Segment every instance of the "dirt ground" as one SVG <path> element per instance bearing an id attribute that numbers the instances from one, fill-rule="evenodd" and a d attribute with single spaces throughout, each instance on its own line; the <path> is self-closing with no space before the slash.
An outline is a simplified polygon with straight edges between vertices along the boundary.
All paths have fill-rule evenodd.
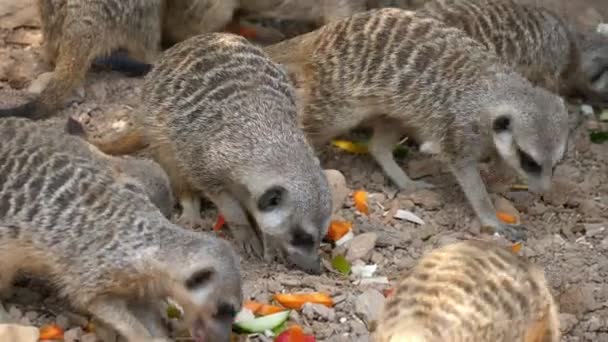
<path id="1" fill-rule="evenodd" d="M 589 132 L 593 129 L 608 130 L 608 123 L 590 118 L 573 135 L 566 158 L 557 169 L 553 191 L 541 197 L 524 191 L 511 190 L 509 185 L 515 183 L 509 175 L 497 175 L 498 165 L 484 165 L 484 175 L 489 188 L 500 207 L 517 213 L 528 230 L 529 238 L 520 252 L 544 267 L 554 294 L 560 305 L 560 318 L 565 342 L 608 342 L 608 146 L 590 143 Z M 361 256 L 362 263 L 379 265 L 374 277 L 386 276 L 391 283 L 401 273 L 411 268 L 423 253 L 438 246 L 469 238 L 484 236 L 459 187 L 444 167 L 426 157 L 413 152 L 400 161 L 413 177 L 422 178 L 436 185 L 436 189 L 406 195 L 398 193 L 369 156 L 350 154 L 329 146 L 322 154 L 323 168 L 340 170 L 346 177 L 348 188 L 352 190 L 363 189 L 369 193 L 371 214 L 366 216 L 356 212 L 351 195 L 336 214 L 336 218 L 353 222 L 356 237 L 369 232 L 361 240 L 376 238 L 375 247 Z M 331 309 L 312 305 L 292 315 L 291 320 L 315 335 L 318 341 L 368 341 L 383 297 L 381 292 L 392 285 L 379 283 L 363 284 L 353 276 L 343 276 L 328 267 L 321 276 L 312 276 L 277 264 L 265 265 L 260 261 L 242 260 L 246 297 L 269 303 L 273 293 L 315 290 L 329 293 L 337 304 Z M 41 73 L 50 70 L 41 60 L 41 34 L 37 28 L 23 28 L 0 30 L 0 106 L 5 107 L 23 100 L 30 83 Z M 114 72 L 91 72 L 60 117 L 49 120 L 47 124 L 61 127 L 67 115 L 90 115 L 99 118 L 109 111 L 129 110 L 136 105 L 141 79 L 129 78 Z M 78 336 L 87 320 L 83 314 L 75 314 L 41 281 L 24 280 L 15 287 L 11 296 L 0 303 L 0 323 L 4 312 L 13 320 L 38 326 L 55 321 Z M 422 225 L 382 215 L 397 208 L 409 210 L 425 221 Z M 344 251 L 324 243 L 322 247 L 325 261 Z M 208 204 L 203 214 L 211 228 L 218 212 Z M 106 341 L 113 341 L 111 332 L 100 333 Z"/>

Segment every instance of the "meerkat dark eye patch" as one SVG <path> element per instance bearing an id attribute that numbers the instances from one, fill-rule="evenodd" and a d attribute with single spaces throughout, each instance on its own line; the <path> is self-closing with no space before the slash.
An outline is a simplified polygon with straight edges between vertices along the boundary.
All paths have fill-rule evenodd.
<path id="1" fill-rule="evenodd" d="M 498 133 L 506 131 L 510 129 L 510 127 L 511 119 L 507 116 L 501 116 L 497 118 L 496 118 L 493 123 L 493 130 Z"/>
<path id="2" fill-rule="evenodd" d="M 603 67 L 605 68 L 601 68 L 595 73 L 593 75 L 590 79 L 590 83 L 594 83 L 600 80 L 600 79 L 604 74 L 604 73 L 608 72 L 608 67 Z"/>
<path id="3" fill-rule="evenodd" d="M 314 237 L 299 227 L 296 227 L 292 232 L 291 244 L 296 247 L 300 248 L 307 249 L 313 248 L 315 241 Z"/>
<path id="4" fill-rule="evenodd" d="M 237 313 L 235 307 L 231 304 L 223 302 L 218 305 L 217 310 L 215 317 L 219 319 L 234 319 L 235 316 L 236 318 Z"/>
<path id="5" fill-rule="evenodd" d="M 520 160 L 520 164 L 523 170 L 528 173 L 536 174 L 540 174 L 542 170 L 542 168 L 538 163 L 534 161 L 532 157 L 518 148 L 517 150 L 519 159 Z"/>
<path id="6" fill-rule="evenodd" d="M 275 186 L 266 191 L 258 200 L 258 210 L 265 212 L 271 211 L 277 208 L 283 201 L 286 191 L 283 187 Z"/>
<path id="7" fill-rule="evenodd" d="M 185 282 L 185 287 L 190 290 L 204 286 L 212 279 L 215 273 L 215 270 L 211 268 L 204 268 L 206 269 L 201 269 L 191 274 L 189 278 Z"/>

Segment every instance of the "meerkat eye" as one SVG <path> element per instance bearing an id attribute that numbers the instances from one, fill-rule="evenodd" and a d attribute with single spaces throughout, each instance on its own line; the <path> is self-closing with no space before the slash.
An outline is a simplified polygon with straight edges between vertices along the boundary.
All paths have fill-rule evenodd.
<path id="1" fill-rule="evenodd" d="M 219 304 L 215 316 L 216 317 L 220 319 L 233 319 L 237 314 L 235 307 L 231 304 L 223 302 Z"/>
<path id="2" fill-rule="evenodd" d="M 520 149 L 518 149 L 518 154 L 520 161 L 521 166 L 524 171 L 528 173 L 538 174 L 542 172 L 542 167 L 536 162 L 526 153 L 524 152 Z"/>
<path id="3" fill-rule="evenodd" d="M 285 189 L 279 186 L 277 186 L 269 189 L 262 195 L 258 201 L 258 209 L 264 212 L 271 211 L 275 209 L 282 203 L 285 192 Z"/>
<path id="4" fill-rule="evenodd" d="M 201 287 L 207 284 L 211 280 L 215 273 L 213 269 L 206 268 L 197 271 L 192 274 L 185 282 L 186 288 L 190 290 Z"/>
<path id="5" fill-rule="evenodd" d="M 292 237 L 291 244 L 296 247 L 308 249 L 313 247 L 315 240 L 313 236 L 305 231 L 299 227 L 297 227 L 292 233 Z"/>
<path id="6" fill-rule="evenodd" d="M 497 118 L 496 118 L 493 123 L 493 130 L 498 133 L 506 131 L 510 129 L 510 118 L 507 116 L 501 116 Z"/>

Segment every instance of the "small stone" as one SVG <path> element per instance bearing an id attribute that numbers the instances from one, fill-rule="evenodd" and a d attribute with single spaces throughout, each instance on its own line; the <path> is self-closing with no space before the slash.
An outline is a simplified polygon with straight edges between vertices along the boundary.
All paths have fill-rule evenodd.
<path id="1" fill-rule="evenodd" d="M 597 27 L 597 32 L 603 35 L 607 35 L 608 37 L 608 23 L 599 23 Z"/>
<path id="2" fill-rule="evenodd" d="M 330 187 L 332 196 L 333 210 L 334 213 L 342 208 L 350 191 L 347 186 L 345 176 L 338 170 L 329 169 L 324 171 Z"/>
<path id="3" fill-rule="evenodd" d="M 41 74 L 36 78 L 36 79 L 32 81 L 27 90 L 29 92 L 35 94 L 40 94 L 48 85 L 50 81 L 54 76 L 54 72 L 45 72 Z"/>
<path id="4" fill-rule="evenodd" d="M 441 169 L 441 164 L 429 158 L 418 160 L 413 160 L 409 161 L 408 166 L 408 175 L 413 179 L 418 179 L 423 177 L 436 175 L 440 173 Z"/>
<path id="5" fill-rule="evenodd" d="M 567 313 L 560 313 L 559 317 L 560 321 L 560 328 L 561 330 L 564 335 L 571 331 L 574 326 L 578 323 L 578 320 L 575 315 Z"/>
<path id="6" fill-rule="evenodd" d="M 302 314 L 307 318 L 311 320 L 315 319 L 325 321 L 334 321 L 335 317 L 335 313 L 334 309 L 333 309 L 321 304 L 309 303 L 304 303 L 302 310 Z"/>
<path id="7" fill-rule="evenodd" d="M 443 203 L 442 204 L 441 196 L 437 193 L 433 191 L 424 189 L 426 190 L 415 191 L 417 192 L 412 193 L 409 197 L 414 203 L 421 206 L 426 209 L 432 210 L 437 209 L 441 207 Z"/>
<path id="8" fill-rule="evenodd" d="M 372 232 L 368 232 L 357 236 L 350 241 L 348 249 L 346 255 L 346 259 L 351 262 L 359 259 L 363 259 L 367 257 L 375 246 L 378 236 Z"/>
<path id="9" fill-rule="evenodd" d="M 16 321 L 20 320 L 23 316 L 23 315 L 22 311 L 18 308 L 14 306 L 12 306 L 11 308 L 10 306 L 8 313 L 10 316 L 12 320 Z"/>
<path id="10" fill-rule="evenodd" d="M 384 305 L 385 298 L 382 293 L 374 289 L 369 288 L 356 298 L 355 303 L 355 307 L 356 313 L 366 324 L 369 329 L 372 330 L 375 328 L 376 323 L 379 318 Z"/>
<path id="11" fill-rule="evenodd" d="M 604 224 L 584 224 L 585 230 L 585 235 L 590 238 L 593 237 L 597 236 L 605 232 L 606 230 L 606 225 Z"/>
<path id="12" fill-rule="evenodd" d="M 417 232 L 417 234 L 420 239 L 424 241 L 427 240 L 434 235 L 435 235 L 436 231 L 436 227 L 434 225 L 428 224 L 424 224 Z"/>
<path id="13" fill-rule="evenodd" d="M 380 253 L 376 251 L 372 251 L 371 260 L 372 263 L 379 265 L 384 261 L 384 256 Z"/>
<path id="14" fill-rule="evenodd" d="M 78 342 L 81 340 L 84 333 L 82 329 L 79 327 L 71 329 L 65 331 L 64 336 L 64 341 L 67 342 Z"/>
<path id="15" fill-rule="evenodd" d="M 593 117 L 594 115 L 594 111 L 593 107 L 587 104 L 584 104 L 580 106 L 580 107 L 582 114 L 586 116 L 587 117 Z"/>

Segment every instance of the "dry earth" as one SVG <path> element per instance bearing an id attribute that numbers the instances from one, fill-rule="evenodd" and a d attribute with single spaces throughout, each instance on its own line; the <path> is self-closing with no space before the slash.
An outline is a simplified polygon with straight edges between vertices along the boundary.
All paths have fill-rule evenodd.
<path id="1" fill-rule="evenodd" d="M 583 124 L 574 134 L 565 161 L 557 168 L 554 191 L 542 197 L 523 191 L 512 191 L 509 186 L 514 182 L 509 175 L 492 171 L 502 170 L 501 165 L 486 165 L 484 175 L 488 185 L 501 209 L 516 213 L 529 231 L 530 237 L 520 252 L 542 265 L 560 305 L 563 341 L 578 342 L 589 341 L 608 342 L 608 147 L 590 143 L 589 130 L 599 128 L 608 131 L 608 124 L 593 118 Z M 435 190 L 406 195 L 397 192 L 369 156 L 350 154 L 329 146 L 322 154 L 324 168 L 340 170 L 345 176 L 349 190 L 363 189 L 369 192 L 371 214 L 367 217 L 356 212 L 350 195 L 336 214 L 336 218 L 354 222 L 355 242 L 351 242 L 348 253 L 359 262 L 379 265 L 374 277 L 386 276 L 390 281 L 413 266 L 422 253 L 438 246 L 464 239 L 483 236 L 470 208 L 452 176 L 439 164 L 414 152 L 402 160 L 403 167 L 418 179 L 424 177 L 438 186 Z M 263 302 L 269 302 L 273 293 L 316 290 L 329 293 L 337 304 L 331 309 L 314 305 L 292 315 L 291 320 L 300 324 L 315 335 L 318 341 L 367 341 L 383 299 L 382 291 L 390 286 L 382 283 L 361 284 L 359 279 L 342 275 L 328 268 L 322 276 L 312 276 L 274 264 L 266 265 L 258 261 L 242 260 L 246 296 Z M 25 18 L 17 25 L 0 25 L 0 107 L 23 101 L 26 90 L 38 75 L 50 69 L 40 59 L 40 30 L 22 25 L 35 25 L 35 21 Z M 69 330 L 66 341 L 95 341 L 94 334 L 86 334 L 78 339 L 87 323 L 86 315 L 72 313 L 65 303 L 53 295 L 52 289 L 41 280 L 25 280 L 18 283 L 9 297 L 0 303 L 0 322 L 8 320 L 39 326 L 45 323 L 56 322 Z M 141 79 L 125 77 L 118 73 L 92 71 L 61 116 L 45 122 L 60 129 L 67 115 L 90 116 L 101 122 L 106 112 L 128 111 L 136 104 Z M 390 217 L 396 209 L 410 210 L 424 220 L 423 226 Z M 203 212 L 211 228 L 217 214 L 213 206 L 208 205 Z M 325 244 L 322 248 L 327 259 L 345 250 Z M 98 333 L 107 341 L 116 340 L 111 332 L 98 328 Z M 571 106 L 576 112 L 580 106 Z"/>

